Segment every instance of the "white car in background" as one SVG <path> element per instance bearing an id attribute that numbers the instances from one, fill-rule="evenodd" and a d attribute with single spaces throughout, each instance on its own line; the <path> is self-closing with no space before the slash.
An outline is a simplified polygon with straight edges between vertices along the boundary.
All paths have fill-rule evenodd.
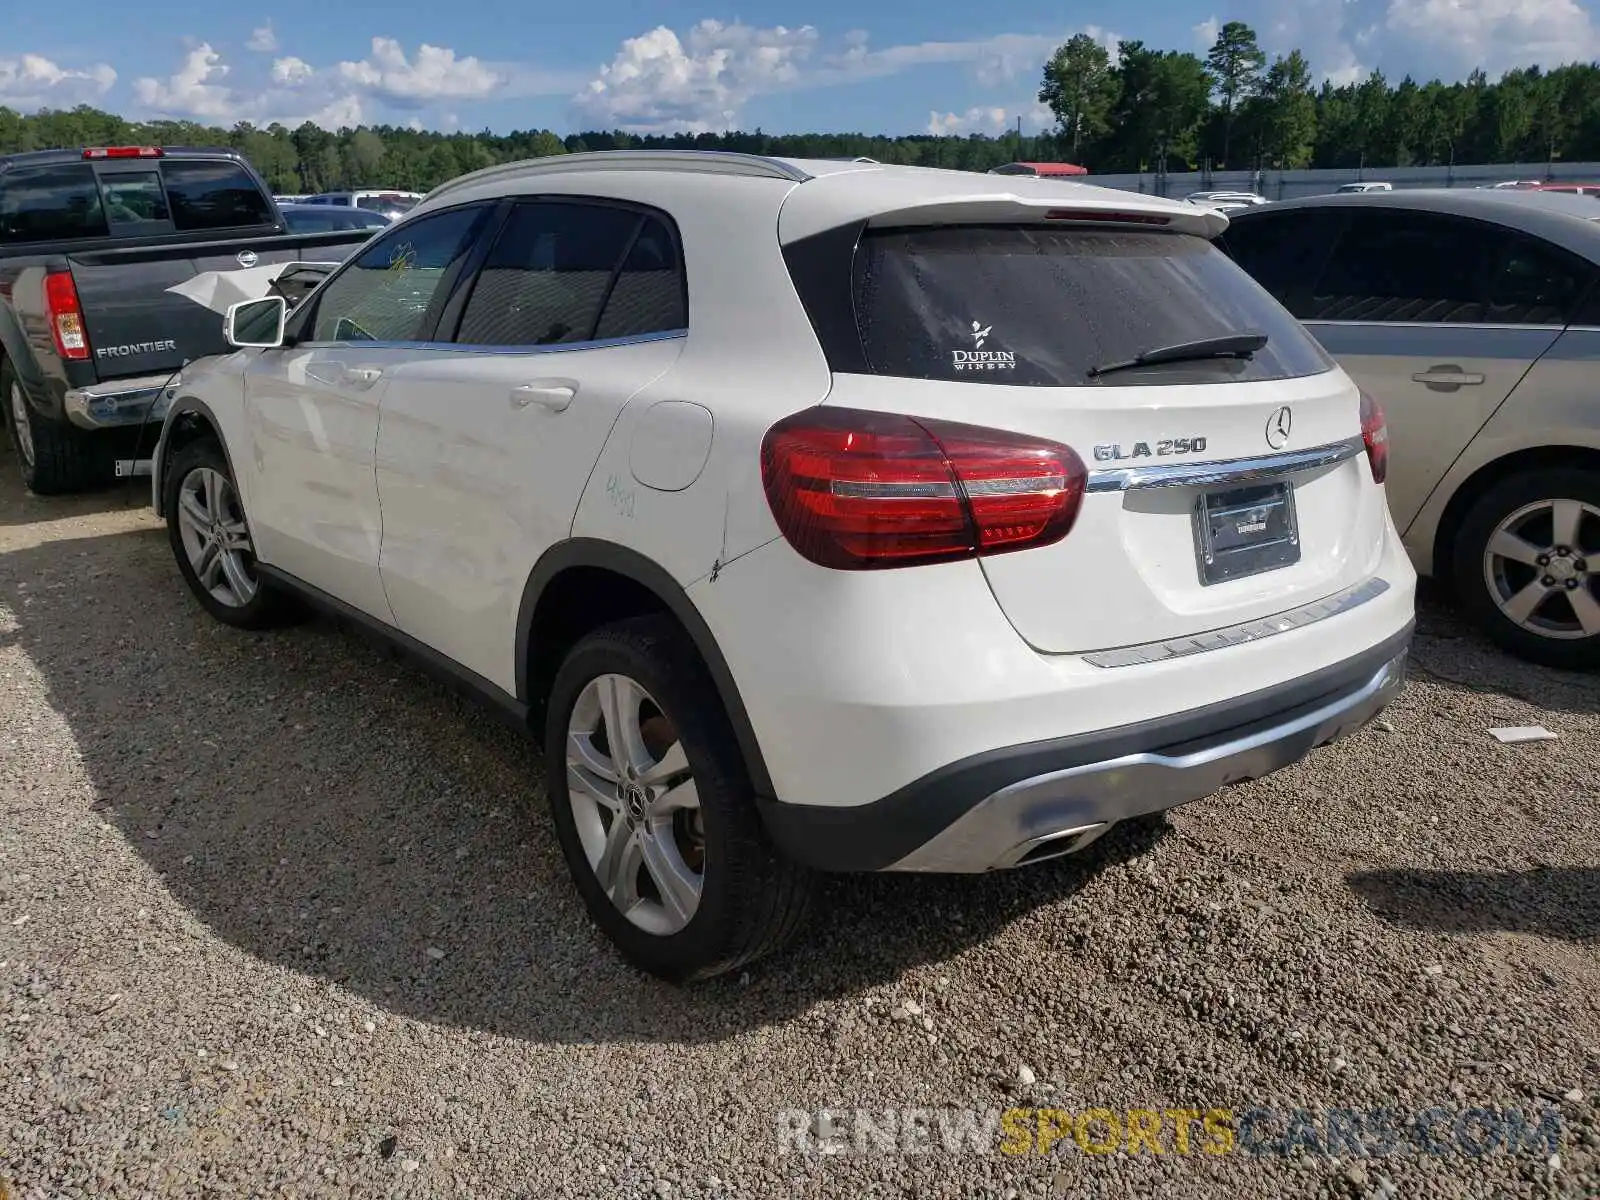
<path id="1" fill-rule="evenodd" d="M 1242 210 L 1270 203 L 1266 198 L 1255 193 L 1234 191 L 1201 191 L 1186 196 L 1184 202 L 1216 209 L 1225 213 Z"/>
<path id="2" fill-rule="evenodd" d="M 1210 242 L 1226 218 L 1191 205 L 1070 183 L 851 162 L 777 160 L 725 153 L 617 152 L 501 165 L 447 183 L 331 275 L 288 319 L 280 298 L 242 303 L 226 321 L 238 352 L 183 380 L 154 459 L 154 492 L 181 575 L 207 612 L 232 626 L 264 627 L 306 600 L 374 630 L 490 700 L 544 742 L 553 825 L 588 912 L 632 962 L 676 980 L 727 972 L 781 944 L 801 921 L 815 870 L 984 872 L 1072 853 L 1108 830 L 1282 767 L 1365 723 L 1400 689 L 1413 616 L 1414 575 L 1387 513 L 1384 418 L 1299 324 Z M 1254 821 L 1219 804 L 1209 819 Z"/>
<path id="3" fill-rule="evenodd" d="M 1391 183 L 1383 181 L 1349 182 L 1336 188 L 1334 194 L 1363 194 L 1391 192 L 1393 188 Z"/>
<path id="4" fill-rule="evenodd" d="M 377 213 L 392 221 L 403 215 L 424 198 L 419 193 L 389 189 L 360 189 L 320 193 L 304 197 L 298 204 L 358 208 Z"/>

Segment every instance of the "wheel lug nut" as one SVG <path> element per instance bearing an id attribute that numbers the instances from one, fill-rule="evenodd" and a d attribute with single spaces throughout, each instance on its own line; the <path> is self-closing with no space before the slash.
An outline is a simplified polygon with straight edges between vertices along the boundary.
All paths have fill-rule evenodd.
<path id="1" fill-rule="evenodd" d="M 1540 554 L 1536 560 L 1537 565 L 1541 567 L 1548 566 L 1550 561 L 1550 556 L 1546 554 Z"/>
<path id="2" fill-rule="evenodd" d="M 1576 579 L 1569 579 L 1565 581 L 1565 587 L 1569 590 L 1573 590 L 1577 588 L 1579 581 Z"/>
<path id="3" fill-rule="evenodd" d="M 1547 575 L 1543 577 L 1542 582 L 1544 586 L 1549 587 L 1554 586 L 1555 580 L 1552 576 Z"/>

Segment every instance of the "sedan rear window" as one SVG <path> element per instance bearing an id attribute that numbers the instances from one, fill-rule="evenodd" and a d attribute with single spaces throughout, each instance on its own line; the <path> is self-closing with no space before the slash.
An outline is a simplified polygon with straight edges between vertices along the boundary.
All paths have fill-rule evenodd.
<path id="1" fill-rule="evenodd" d="M 852 288 L 856 322 L 866 367 L 871 373 L 906 378 L 1033 386 L 1077 386 L 1260 381 L 1320 374 L 1333 365 L 1321 348 L 1269 294 L 1208 241 L 1196 236 L 1169 233 L 1010 225 L 890 229 L 865 233 L 854 256 Z M 1266 334 L 1267 344 L 1249 357 L 1212 357 L 1097 375 L 1096 370 L 1155 350 L 1247 333 Z"/>

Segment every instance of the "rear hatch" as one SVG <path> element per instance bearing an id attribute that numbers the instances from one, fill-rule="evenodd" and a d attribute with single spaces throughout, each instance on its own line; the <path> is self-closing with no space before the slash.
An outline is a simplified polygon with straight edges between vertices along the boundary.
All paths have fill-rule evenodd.
<path id="1" fill-rule="evenodd" d="M 1056 544 L 981 558 L 992 592 L 1021 637 L 1041 651 L 1078 653 L 1191 635 L 1272 615 L 1328 596 L 1371 577 L 1382 551 L 1387 509 L 1361 444 L 1361 399 L 1357 388 L 1277 302 L 1202 236 L 1098 221 L 1090 223 L 956 224 L 868 228 L 852 256 L 851 287 L 864 370 L 836 373 L 827 404 L 984 425 L 1072 446 L 1089 470 L 1089 485 L 1072 531 Z M 1263 478 L 1239 478 L 1237 459 L 1302 454 L 1314 460 Z M 1119 368 L 1151 350 L 1199 345 L 1174 361 Z"/>

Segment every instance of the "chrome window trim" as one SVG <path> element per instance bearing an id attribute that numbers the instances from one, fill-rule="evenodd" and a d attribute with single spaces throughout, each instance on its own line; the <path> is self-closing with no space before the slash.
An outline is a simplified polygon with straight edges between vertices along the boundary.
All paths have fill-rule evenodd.
<path id="1" fill-rule="evenodd" d="M 1197 464 L 1176 462 L 1094 470 L 1089 473 L 1086 488 L 1087 492 L 1111 492 L 1163 487 L 1189 487 L 1250 482 L 1335 464 L 1365 452 L 1365 439 L 1358 435 L 1339 441 L 1296 451 L 1230 459 Z"/>
<path id="2" fill-rule="evenodd" d="M 1269 616 L 1198 634 L 1087 654 L 1083 656 L 1085 662 L 1098 668 L 1111 669 L 1189 656 L 1260 640 L 1305 627 L 1352 610 L 1386 593 L 1391 587 L 1386 580 L 1375 576 L 1325 598 Z"/>
<path id="3" fill-rule="evenodd" d="M 688 334 L 687 328 L 645 334 L 568 343 L 499 346 L 437 341 L 339 341 L 297 342 L 291 349 L 315 349 L 346 348 L 360 351 L 370 349 L 399 349 L 441 351 L 485 355 L 532 355 L 609 348 L 683 338 Z"/>

